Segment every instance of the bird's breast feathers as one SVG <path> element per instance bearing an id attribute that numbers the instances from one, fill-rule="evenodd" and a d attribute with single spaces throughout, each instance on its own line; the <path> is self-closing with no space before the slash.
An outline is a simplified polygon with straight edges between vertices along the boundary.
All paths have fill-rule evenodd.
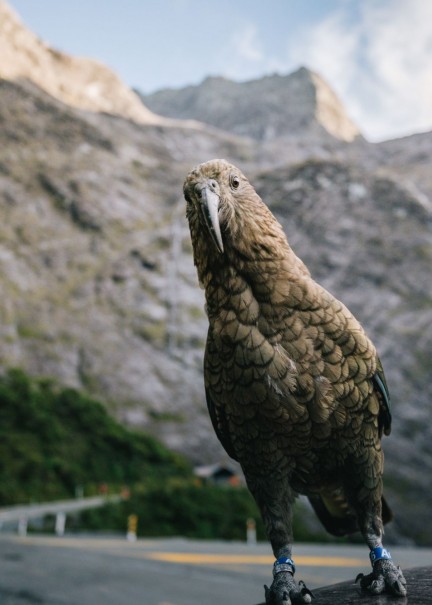
<path id="1" fill-rule="evenodd" d="M 215 279 L 207 294 L 210 304 L 209 320 L 210 324 L 206 358 L 206 382 L 216 402 L 229 408 L 249 406 L 248 414 L 267 415 L 295 424 L 307 418 L 311 425 L 327 423 L 332 415 L 334 425 L 341 425 L 347 421 L 346 408 L 352 413 L 366 405 L 372 390 L 370 379 L 376 369 L 376 354 L 373 346 L 358 323 L 344 306 L 308 277 L 294 283 L 285 282 L 284 287 L 274 287 L 260 300 L 262 289 L 258 279 L 258 292 L 242 276 L 231 294 L 226 291 L 226 283 L 216 287 L 220 292 L 215 294 Z M 217 375 L 217 387 L 211 375 Z M 231 289 L 235 280 L 231 277 Z"/>

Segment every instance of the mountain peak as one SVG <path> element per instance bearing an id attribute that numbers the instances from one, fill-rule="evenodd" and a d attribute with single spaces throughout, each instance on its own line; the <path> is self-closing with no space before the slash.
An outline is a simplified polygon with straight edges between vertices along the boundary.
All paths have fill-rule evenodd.
<path id="1" fill-rule="evenodd" d="M 330 86 L 317 74 L 305 67 L 301 67 L 296 71 L 288 75 L 273 74 L 258 79 L 245 82 L 237 82 L 221 77 L 208 77 L 201 84 L 176 90 L 170 89 L 162 90 L 149 95 L 141 95 L 145 104 L 158 114 L 173 118 L 188 119 L 192 118 L 238 135 L 249 136 L 261 141 L 310 135 L 328 135 L 337 140 L 349 142 L 360 136 L 360 132 L 348 116 L 342 104 Z"/>
<path id="2" fill-rule="evenodd" d="M 305 68 L 315 87 L 316 95 L 316 117 L 319 123 L 332 135 L 336 138 L 349 142 L 353 140 L 361 134 L 357 127 L 348 116 L 341 102 L 334 91 L 322 77 L 316 73 Z"/>
<path id="3" fill-rule="evenodd" d="M 28 79 L 52 96 L 65 103 L 85 110 L 108 113 L 122 116 L 141 123 L 157 123 L 163 120 L 145 107 L 134 92 L 128 87 L 107 67 L 91 59 L 73 57 L 52 48 L 38 37 L 23 24 L 17 15 L 4 0 L 0 0 L 0 77 L 9 80 Z"/>

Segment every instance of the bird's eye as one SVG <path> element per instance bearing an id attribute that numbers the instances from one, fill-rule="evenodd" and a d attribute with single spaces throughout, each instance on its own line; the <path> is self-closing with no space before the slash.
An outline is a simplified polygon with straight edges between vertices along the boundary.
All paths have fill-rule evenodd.
<path id="1" fill-rule="evenodd" d="M 232 175 L 230 179 L 230 185 L 232 189 L 238 189 L 238 188 L 240 184 L 240 180 L 238 176 L 234 175 Z"/>

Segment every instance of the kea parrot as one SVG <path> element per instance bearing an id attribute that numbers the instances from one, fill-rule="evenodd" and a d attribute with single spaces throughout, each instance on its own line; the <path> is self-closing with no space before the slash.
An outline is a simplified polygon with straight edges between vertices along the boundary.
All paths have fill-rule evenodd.
<path id="1" fill-rule="evenodd" d="M 298 494 L 307 496 L 324 527 L 339 537 L 359 530 L 370 550 L 371 574 L 357 576 L 363 590 L 372 594 L 388 593 L 398 596 L 406 595 L 406 580 L 383 543 L 383 525 L 393 517 L 383 495 L 383 456 L 381 437 L 390 433 L 391 415 L 388 390 L 382 366 L 375 347 L 360 324 L 344 304 L 313 280 L 308 269 L 292 250 L 280 224 L 239 169 L 220 158 L 197 165 L 185 178 L 184 193 L 194 259 L 200 284 L 204 288 L 209 326 L 204 357 L 204 377 L 207 406 L 215 432 L 227 453 L 241 465 L 249 489 L 258 505 L 275 558 L 271 588 L 265 587 L 266 605 L 285 605 L 310 602 L 313 595 L 302 581 L 296 582 L 293 557 L 292 506 Z"/>

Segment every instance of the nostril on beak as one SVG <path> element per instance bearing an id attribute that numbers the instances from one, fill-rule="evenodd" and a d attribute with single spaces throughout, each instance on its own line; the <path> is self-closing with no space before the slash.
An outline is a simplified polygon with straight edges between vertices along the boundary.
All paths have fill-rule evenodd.
<path id="1" fill-rule="evenodd" d="M 207 188 L 214 193 L 218 193 L 219 187 L 218 182 L 214 179 L 210 179 L 205 183 L 197 183 L 195 186 L 195 192 L 198 197 L 201 198 L 204 190 L 205 189 Z"/>

